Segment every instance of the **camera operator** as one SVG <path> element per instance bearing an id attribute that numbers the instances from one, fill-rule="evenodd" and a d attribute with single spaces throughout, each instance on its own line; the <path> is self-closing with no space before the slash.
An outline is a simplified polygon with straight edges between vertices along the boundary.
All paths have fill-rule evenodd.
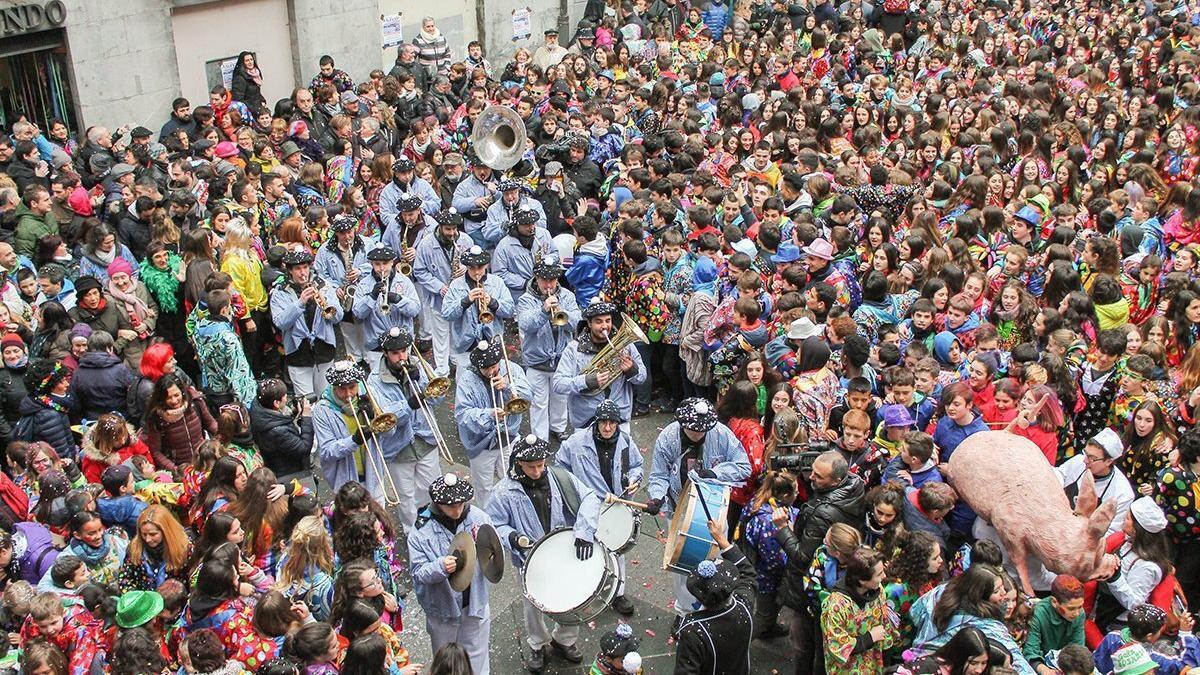
<path id="1" fill-rule="evenodd" d="M 821 545 L 828 530 L 835 523 L 844 523 L 857 529 L 863 522 L 865 508 L 863 479 L 849 472 L 849 465 L 839 450 L 830 450 L 818 455 L 808 475 L 813 497 L 803 504 L 792 528 L 785 527 L 790 520 L 788 509 L 776 508 L 771 519 L 779 529 L 775 536 L 788 558 L 788 565 L 778 592 L 780 602 L 793 610 L 792 636 L 797 653 L 797 673 L 821 672 L 821 634 L 816 611 L 804 587 L 804 580 L 816 549 Z"/>
<path id="2" fill-rule="evenodd" d="M 251 430 L 256 446 L 261 449 L 265 465 L 275 473 L 279 482 L 285 483 L 292 477 L 309 478 L 311 458 L 314 435 L 309 399 L 301 397 L 298 401 L 299 411 L 295 410 L 287 395 L 286 385 L 279 379 L 267 379 L 259 383 L 256 400 L 257 404 L 250 410 Z"/>

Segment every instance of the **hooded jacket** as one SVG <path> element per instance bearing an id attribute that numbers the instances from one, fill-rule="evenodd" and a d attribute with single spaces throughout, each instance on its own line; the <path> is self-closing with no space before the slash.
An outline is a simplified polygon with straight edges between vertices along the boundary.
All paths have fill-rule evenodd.
<path id="1" fill-rule="evenodd" d="M 48 442 L 62 458 L 74 458 L 79 453 L 70 428 L 70 421 L 67 414 L 58 412 L 44 403 L 27 395 L 20 404 L 21 418 L 32 417 L 32 440 Z M 69 396 L 58 399 L 69 407 L 73 404 L 73 399 Z"/>
<path id="2" fill-rule="evenodd" d="M 573 265 L 566 270 L 566 278 L 575 291 L 576 299 L 580 308 L 587 307 L 603 286 L 608 265 L 608 252 L 607 241 L 602 237 L 598 237 L 581 245 L 575 255 Z"/>
<path id="3" fill-rule="evenodd" d="M 36 248 L 37 243 L 42 237 L 59 234 L 59 228 L 52 212 L 39 216 L 21 202 L 14 211 L 14 217 L 17 223 L 13 245 L 17 254 L 32 258 Z"/>
<path id="4" fill-rule="evenodd" d="M 829 528 L 835 523 L 841 522 L 857 528 L 861 527 L 865 510 L 865 484 L 857 475 L 848 474 L 841 484 L 827 491 L 817 491 L 809 501 L 802 505 L 792 528 L 783 528 L 777 531 L 776 537 L 788 557 L 788 564 L 779 591 L 780 603 L 799 611 L 809 608 L 809 599 L 804 590 L 803 580 L 813 556 Z"/>
<path id="5" fill-rule="evenodd" d="M 314 434 L 311 416 L 300 416 L 298 424 L 290 415 L 262 405 L 257 405 L 250 409 L 250 425 L 254 443 L 260 450 L 265 465 L 278 476 L 307 471 L 310 468 Z"/>
<path id="6" fill-rule="evenodd" d="M 129 416 L 126 404 L 128 390 L 134 379 L 132 373 L 119 356 L 107 352 L 86 352 L 80 360 L 71 382 L 71 390 L 76 400 L 76 409 L 85 419 L 94 420 L 106 413 L 115 412 L 125 417 Z"/>

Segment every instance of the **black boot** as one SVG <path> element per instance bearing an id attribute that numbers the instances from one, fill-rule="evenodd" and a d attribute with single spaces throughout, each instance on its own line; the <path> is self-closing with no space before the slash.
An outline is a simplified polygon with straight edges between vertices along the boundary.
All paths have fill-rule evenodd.
<path id="1" fill-rule="evenodd" d="M 564 645 L 552 639 L 550 646 L 553 651 L 567 661 L 573 664 L 578 664 L 582 662 L 582 653 L 576 645 Z"/>
<path id="2" fill-rule="evenodd" d="M 629 616 L 634 614 L 635 610 L 634 604 L 624 595 L 618 595 L 613 599 L 612 604 L 613 609 L 618 613 L 625 616 Z"/>
<path id="3" fill-rule="evenodd" d="M 546 648 L 544 647 L 539 649 L 533 650 L 529 659 L 526 663 L 526 668 L 535 675 L 539 675 L 543 672 L 545 665 Z"/>

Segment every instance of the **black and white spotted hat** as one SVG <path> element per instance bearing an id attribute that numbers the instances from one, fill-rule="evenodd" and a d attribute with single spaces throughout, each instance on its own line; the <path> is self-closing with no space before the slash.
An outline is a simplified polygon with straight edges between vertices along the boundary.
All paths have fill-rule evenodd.
<path id="1" fill-rule="evenodd" d="M 283 257 L 283 264 L 289 267 L 306 264 L 310 264 L 314 261 L 314 257 L 312 253 L 303 249 L 297 249 L 286 252 Z"/>
<path id="2" fill-rule="evenodd" d="M 597 407 L 593 416 L 596 421 L 614 421 L 620 423 L 624 422 L 622 412 L 620 407 L 616 402 L 611 399 L 604 399 Z"/>
<path id="3" fill-rule="evenodd" d="M 440 211 L 432 217 L 440 225 L 454 225 L 461 228 L 463 222 L 463 218 L 454 207 Z"/>
<path id="4" fill-rule="evenodd" d="M 330 223 L 331 229 L 335 232 L 343 232 L 355 229 L 359 223 L 355 217 L 347 214 L 339 214 L 332 219 Z"/>
<path id="5" fill-rule="evenodd" d="M 497 340 L 490 341 L 482 340 L 476 344 L 475 348 L 470 352 L 470 363 L 477 369 L 487 368 L 498 364 L 503 358 L 503 354 L 501 342 Z"/>
<path id="6" fill-rule="evenodd" d="M 530 462 L 544 460 L 549 457 L 549 446 L 547 442 L 538 438 L 534 434 L 529 434 L 513 443 L 512 458 L 516 461 L 525 461 Z"/>
<path id="7" fill-rule="evenodd" d="M 476 245 L 466 251 L 461 257 L 462 264 L 471 267 L 479 267 L 488 265 L 490 258 L 487 252 L 483 250 L 480 246 Z"/>
<path id="8" fill-rule="evenodd" d="M 451 472 L 439 477 L 429 486 L 429 496 L 433 503 L 443 505 L 453 505 L 468 502 L 474 497 L 474 490 L 468 478 Z"/>
<path id="9" fill-rule="evenodd" d="M 683 428 L 691 431 L 706 432 L 712 429 L 717 424 L 718 420 L 715 409 L 712 403 L 702 398 L 694 397 L 683 400 L 677 410 L 676 418 Z"/>
<path id="10" fill-rule="evenodd" d="M 394 161 L 392 168 L 393 172 L 396 173 L 411 171 L 415 171 L 415 163 L 410 158 L 402 156 Z"/>
<path id="11" fill-rule="evenodd" d="M 534 265 L 533 272 L 533 276 L 542 279 L 557 279 L 561 277 L 564 271 L 557 256 L 553 255 L 545 255 Z"/>
<path id="12" fill-rule="evenodd" d="M 419 196 L 411 193 L 403 193 L 398 200 L 398 207 L 401 212 L 406 212 L 415 211 L 421 209 L 423 202 Z"/>
<path id="13" fill-rule="evenodd" d="M 407 349 L 412 345 L 412 336 L 408 331 L 402 328 L 394 326 L 379 338 L 380 351 L 399 351 Z"/>
<path id="14" fill-rule="evenodd" d="M 497 188 L 499 192 L 507 192 L 521 189 L 524 185 L 521 181 L 509 178 L 500 181 Z"/>
<path id="15" fill-rule="evenodd" d="M 368 261 L 394 261 L 398 256 L 396 251 L 390 246 L 381 243 L 373 247 L 367 254 Z"/>
<path id="16" fill-rule="evenodd" d="M 365 376 L 360 368 L 355 362 L 347 360 L 342 360 L 334 363 L 332 367 L 327 371 L 326 376 L 327 381 L 332 385 L 336 387 L 347 386 L 355 384 L 364 379 Z"/>
<path id="17" fill-rule="evenodd" d="M 585 321 L 596 317 L 615 314 L 617 310 L 615 304 L 604 301 L 598 298 L 594 298 L 590 304 L 582 311 L 582 317 Z"/>
<path id="18" fill-rule="evenodd" d="M 537 211 L 533 209 L 518 209 L 513 217 L 513 224 L 518 225 L 526 225 L 538 223 L 539 215 Z"/>

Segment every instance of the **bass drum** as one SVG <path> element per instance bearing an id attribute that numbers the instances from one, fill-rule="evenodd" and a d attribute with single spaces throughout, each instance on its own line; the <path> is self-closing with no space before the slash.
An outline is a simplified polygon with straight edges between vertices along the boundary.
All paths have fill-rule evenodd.
<path id="1" fill-rule="evenodd" d="M 571 626 L 584 624 L 599 615 L 615 597 L 619 581 L 616 555 L 601 545 L 594 546 L 592 557 L 585 561 L 578 560 L 575 551 L 575 534 L 572 528 L 559 528 L 537 542 L 529 554 L 523 580 L 524 595 L 537 609 L 550 616 L 559 624 Z"/>

